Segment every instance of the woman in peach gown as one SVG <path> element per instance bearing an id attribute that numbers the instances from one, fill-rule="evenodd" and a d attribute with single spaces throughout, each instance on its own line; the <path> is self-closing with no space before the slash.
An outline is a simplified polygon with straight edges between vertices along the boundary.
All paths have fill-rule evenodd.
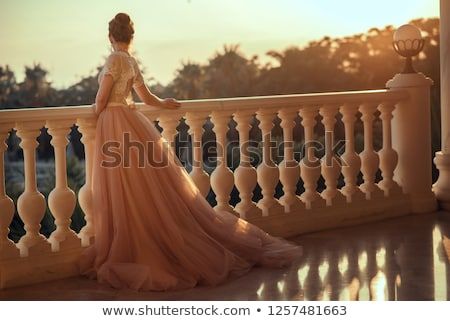
<path id="1" fill-rule="evenodd" d="M 256 226 L 225 211 L 215 211 L 201 194 L 184 168 L 152 122 L 133 106 L 131 91 L 132 87 L 146 104 L 171 109 L 180 108 L 180 103 L 173 99 L 162 100 L 150 93 L 144 82 L 136 61 L 128 52 L 134 31 L 133 24 L 127 14 L 119 13 L 109 24 L 109 37 L 114 49 L 99 76 L 99 89 L 96 99 L 95 111 L 98 116 L 96 132 L 93 171 L 93 217 L 95 229 L 95 242 L 82 252 L 79 264 L 80 273 L 116 288 L 128 288 L 145 291 L 160 291 L 192 288 L 198 284 L 217 285 L 232 277 L 237 277 L 246 273 L 255 265 L 270 267 L 285 267 L 301 256 L 301 247 L 284 239 L 272 236 Z M 142 166 L 138 148 L 129 148 L 129 155 L 119 148 L 113 151 L 118 155 L 129 158 L 113 165 L 112 150 L 105 152 L 105 143 L 117 142 L 122 145 L 124 141 L 139 142 L 144 146 L 151 146 L 149 156 L 153 158 Z"/>

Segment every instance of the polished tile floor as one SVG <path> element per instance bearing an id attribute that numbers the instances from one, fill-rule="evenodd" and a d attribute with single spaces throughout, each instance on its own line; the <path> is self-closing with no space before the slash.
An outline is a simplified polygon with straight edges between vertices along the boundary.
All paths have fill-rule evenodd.
<path id="1" fill-rule="evenodd" d="M 197 287 L 186 291 L 164 292 L 139 292 L 127 290 L 116 290 L 81 277 L 73 278 L 0 291 L 0 300 L 446 300 L 450 299 L 450 213 L 438 212 L 439 213 L 415 215 L 373 223 L 298 236 L 290 239 L 303 245 L 305 257 L 288 268 L 280 269 L 271 269 L 256 267 L 246 275 L 215 287 Z"/>

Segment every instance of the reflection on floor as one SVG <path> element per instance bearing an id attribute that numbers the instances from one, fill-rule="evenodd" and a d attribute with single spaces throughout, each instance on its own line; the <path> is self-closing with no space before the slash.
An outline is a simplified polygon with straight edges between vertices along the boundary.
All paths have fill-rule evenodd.
<path id="1" fill-rule="evenodd" d="M 446 300 L 450 298 L 450 213 L 440 212 L 439 213 L 416 215 L 374 223 L 299 236 L 291 239 L 304 246 L 305 255 L 303 259 L 290 267 L 283 269 L 254 268 L 249 274 L 216 287 L 199 287 L 185 291 L 169 292 L 138 292 L 126 290 L 115 290 L 80 277 L 0 291 L 0 299 L 5 300 Z"/>

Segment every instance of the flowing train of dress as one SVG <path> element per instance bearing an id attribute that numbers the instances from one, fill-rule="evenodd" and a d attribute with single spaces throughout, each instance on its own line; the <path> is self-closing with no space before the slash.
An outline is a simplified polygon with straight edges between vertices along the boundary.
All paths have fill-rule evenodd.
<path id="1" fill-rule="evenodd" d="M 217 285 L 231 277 L 245 274 L 255 265 L 274 267 L 285 267 L 302 255 L 301 247 L 287 240 L 269 235 L 261 229 L 228 212 L 214 210 L 201 194 L 187 172 L 152 122 L 141 112 L 124 104 L 107 107 L 98 117 L 96 133 L 93 166 L 93 212 L 95 232 L 95 242 L 83 251 L 79 261 L 80 273 L 116 288 L 159 291 L 192 288 L 198 284 Z M 102 149 L 107 142 L 122 142 L 130 141 L 129 156 L 121 147 L 106 153 Z M 144 167 L 141 161 L 137 141 L 147 148 Z M 121 157 L 121 162 L 115 166 L 105 165 L 112 161 L 112 151 Z M 125 132 L 128 138 L 124 139 Z"/>
<path id="2" fill-rule="evenodd" d="M 124 132 L 130 133 L 130 141 L 152 142 L 153 152 L 160 162 L 166 159 L 167 166 L 158 167 L 149 165 L 139 169 L 137 149 L 130 151 L 130 166 L 102 167 L 100 161 L 111 160 L 100 152 L 95 153 L 93 175 L 93 192 L 95 231 L 95 242 L 83 252 L 80 262 L 80 272 L 116 288 L 131 288 L 137 290 L 163 290 L 191 288 L 198 284 L 217 285 L 229 277 L 245 274 L 254 265 L 277 267 L 285 266 L 301 255 L 301 247 L 281 238 L 271 236 L 256 226 L 225 211 L 215 211 L 201 194 L 184 168 L 173 154 L 156 128 L 140 111 L 124 107 L 109 107 L 99 115 L 96 136 L 96 151 L 100 151 L 104 142 L 111 141 L 122 142 Z"/>

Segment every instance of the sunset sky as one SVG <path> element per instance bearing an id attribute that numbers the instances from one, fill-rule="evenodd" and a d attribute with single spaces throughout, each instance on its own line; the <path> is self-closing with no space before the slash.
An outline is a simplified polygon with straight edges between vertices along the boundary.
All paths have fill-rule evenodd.
<path id="1" fill-rule="evenodd" d="M 0 0 L 0 65 L 9 65 L 16 74 L 18 82 L 23 80 L 24 66 L 40 62 L 50 73 L 49 78 L 57 88 L 65 87 L 92 73 L 97 65 L 103 63 L 110 50 L 107 34 L 107 23 L 118 12 L 127 12 L 135 22 L 134 50 L 146 69 L 146 77 L 152 76 L 165 85 L 171 79 L 182 61 L 204 62 L 225 44 L 240 44 L 243 52 L 248 56 L 257 54 L 262 58 L 269 49 L 281 50 L 291 45 L 301 46 L 327 35 L 334 37 L 364 32 L 373 27 L 383 27 L 389 24 L 397 27 L 417 17 L 435 17 L 439 15 L 439 0 L 380 0 L 376 1 L 358 0 L 337 1 L 333 0 L 170 0 L 162 1 L 142 0 Z"/>

